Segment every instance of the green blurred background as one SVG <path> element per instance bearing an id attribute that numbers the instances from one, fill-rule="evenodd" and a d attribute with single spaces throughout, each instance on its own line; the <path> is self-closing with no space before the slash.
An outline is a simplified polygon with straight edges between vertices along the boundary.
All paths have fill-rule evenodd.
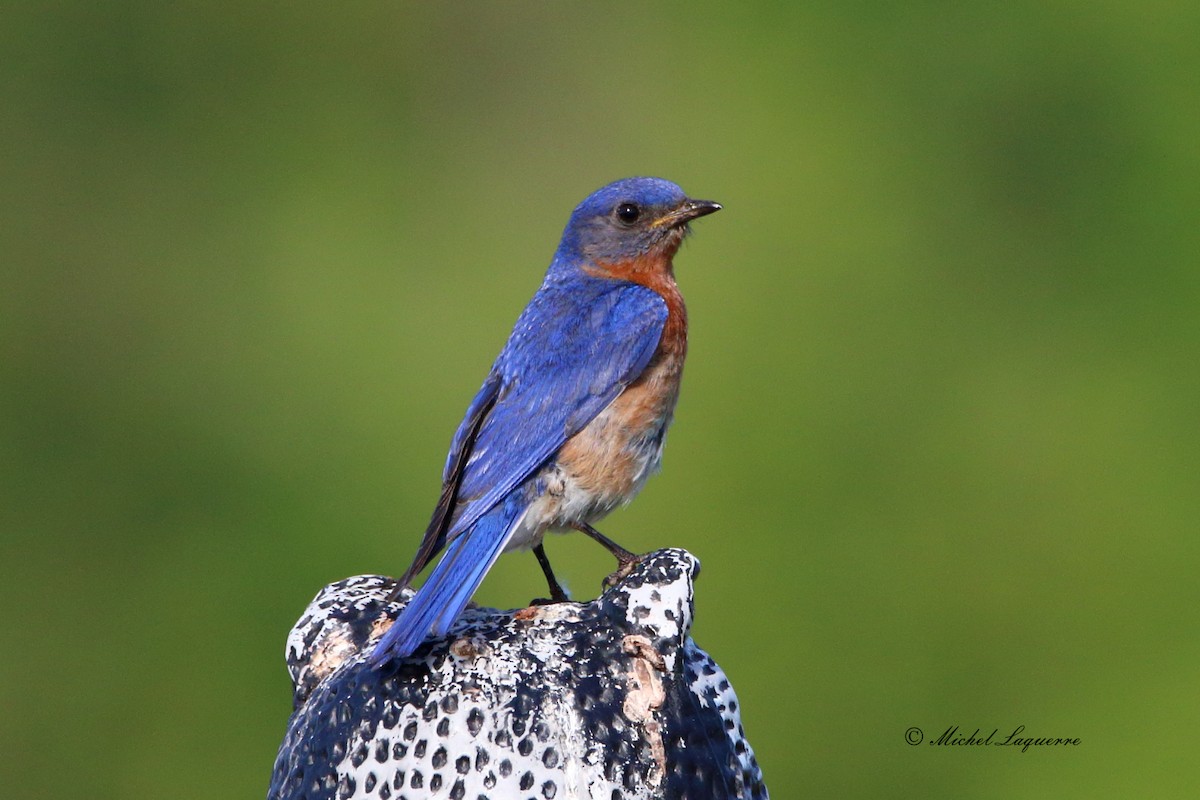
<path id="1" fill-rule="evenodd" d="M 450 434 L 549 259 L 570 208 L 599 184 L 633 174 L 663 175 L 727 209 L 701 222 L 676 263 L 692 316 L 692 354 L 662 476 L 602 529 L 635 550 L 684 545 L 703 560 L 694 636 L 730 673 L 771 792 L 778 797 L 1194 797 L 1200 700 L 1197 308 L 1200 280 L 1200 7 L 1187 3 L 803 4 L 676 3 L 607 8 L 542 4 L 8 4 L 0 31 L 0 371 L 0 783 L 11 798 L 262 797 L 290 709 L 283 638 L 310 598 L 327 581 L 406 567 L 432 507 Z M 932 740 L 950 725 L 1083 739 L 1071 750 L 908 746 L 904 730 L 919 725 Z M 611 560 L 583 537 L 559 537 L 548 551 L 578 595 L 592 597 Z M 533 558 L 503 558 L 477 599 L 510 608 L 542 591 Z"/>

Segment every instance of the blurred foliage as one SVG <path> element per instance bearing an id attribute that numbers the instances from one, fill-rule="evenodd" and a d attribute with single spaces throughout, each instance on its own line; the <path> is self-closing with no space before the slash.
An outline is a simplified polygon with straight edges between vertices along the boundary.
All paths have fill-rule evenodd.
<path id="1" fill-rule="evenodd" d="M 659 174 L 727 207 L 701 223 L 677 262 L 693 325 L 691 361 L 662 476 L 601 528 L 633 549 L 683 545 L 703 559 L 695 637 L 730 673 L 771 790 L 777 797 L 1186 797 L 1195 791 L 1200 544 L 1197 540 L 1200 146 L 1200 10 L 1192 3 L 800 4 L 678 3 L 606 8 L 554 4 L 63 3 L 7 6 L 0 64 L 0 601 L 0 783 L 22 798 L 260 797 L 291 706 L 282 657 L 285 632 L 322 584 L 356 573 L 402 571 L 428 518 L 450 434 L 548 260 L 570 208 L 602 182 L 633 174 Z M 903 732 L 915 724 L 931 739 L 951 725 L 1082 737 L 1072 751 L 908 747 Z M 562 536 L 548 550 L 578 594 L 589 597 L 611 564 L 596 546 Z M 477 599 L 511 608 L 541 591 L 532 557 L 503 558 Z"/>

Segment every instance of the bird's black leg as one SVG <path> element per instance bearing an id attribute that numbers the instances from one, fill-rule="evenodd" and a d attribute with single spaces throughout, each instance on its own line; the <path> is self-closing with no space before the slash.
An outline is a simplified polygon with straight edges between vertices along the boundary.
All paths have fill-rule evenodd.
<path id="1" fill-rule="evenodd" d="M 551 596 L 549 602 L 554 603 L 569 602 L 570 599 L 556 579 L 544 550 L 543 546 L 540 542 L 532 548 L 546 578 Z M 533 604 L 541 604 L 535 600 Z"/>
<path id="2" fill-rule="evenodd" d="M 591 526 L 585 523 L 572 526 L 577 530 L 587 535 L 605 547 L 616 559 L 618 563 L 618 570 L 607 577 L 604 582 L 604 586 L 611 586 L 628 575 L 635 565 L 640 561 L 640 557 L 623 548 Z"/>

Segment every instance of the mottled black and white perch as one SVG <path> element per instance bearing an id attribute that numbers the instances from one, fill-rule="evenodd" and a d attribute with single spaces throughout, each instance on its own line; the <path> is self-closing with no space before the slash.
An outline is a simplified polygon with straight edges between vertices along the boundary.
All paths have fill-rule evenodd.
<path id="1" fill-rule="evenodd" d="M 743 732 L 735 693 L 717 664 L 690 639 L 694 581 L 700 563 L 684 550 L 672 549 L 650 553 L 629 575 L 590 604 L 560 603 L 504 612 L 485 608 L 467 610 L 446 638 L 428 640 L 411 658 L 393 667 L 370 669 L 365 658 L 411 593 L 395 604 L 385 600 L 395 581 L 381 576 L 358 576 L 331 585 L 318 594 L 288 637 L 287 663 L 295 688 L 295 708 L 273 770 L 268 800 L 343 798 L 490 800 L 505 799 L 768 798 L 760 770 Z"/>

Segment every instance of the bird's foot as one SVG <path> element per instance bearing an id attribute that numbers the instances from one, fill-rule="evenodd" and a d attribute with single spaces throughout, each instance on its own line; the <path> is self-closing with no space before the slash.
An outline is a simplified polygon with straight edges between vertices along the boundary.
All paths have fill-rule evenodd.
<path id="1" fill-rule="evenodd" d="M 568 602 L 571 602 L 570 598 L 564 592 L 556 596 L 548 598 L 535 598 L 529 601 L 529 606 L 542 606 L 551 605 Z"/>
<path id="2" fill-rule="evenodd" d="M 573 526 L 577 530 L 585 534 L 605 547 L 616 559 L 618 563 L 618 569 L 604 579 L 602 584 L 605 589 L 611 588 L 629 575 L 636 565 L 640 563 L 641 557 L 620 546 L 587 523 L 581 523 Z"/>
<path id="3" fill-rule="evenodd" d="M 621 554 L 613 553 L 618 562 L 618 566 L 617 570 L 605 577 L 602 583 L 604 590 L 611 588 L 626 578 L 642 560 L 642 556 L 637 555 L 623 549 L 621 549 Z"/>

